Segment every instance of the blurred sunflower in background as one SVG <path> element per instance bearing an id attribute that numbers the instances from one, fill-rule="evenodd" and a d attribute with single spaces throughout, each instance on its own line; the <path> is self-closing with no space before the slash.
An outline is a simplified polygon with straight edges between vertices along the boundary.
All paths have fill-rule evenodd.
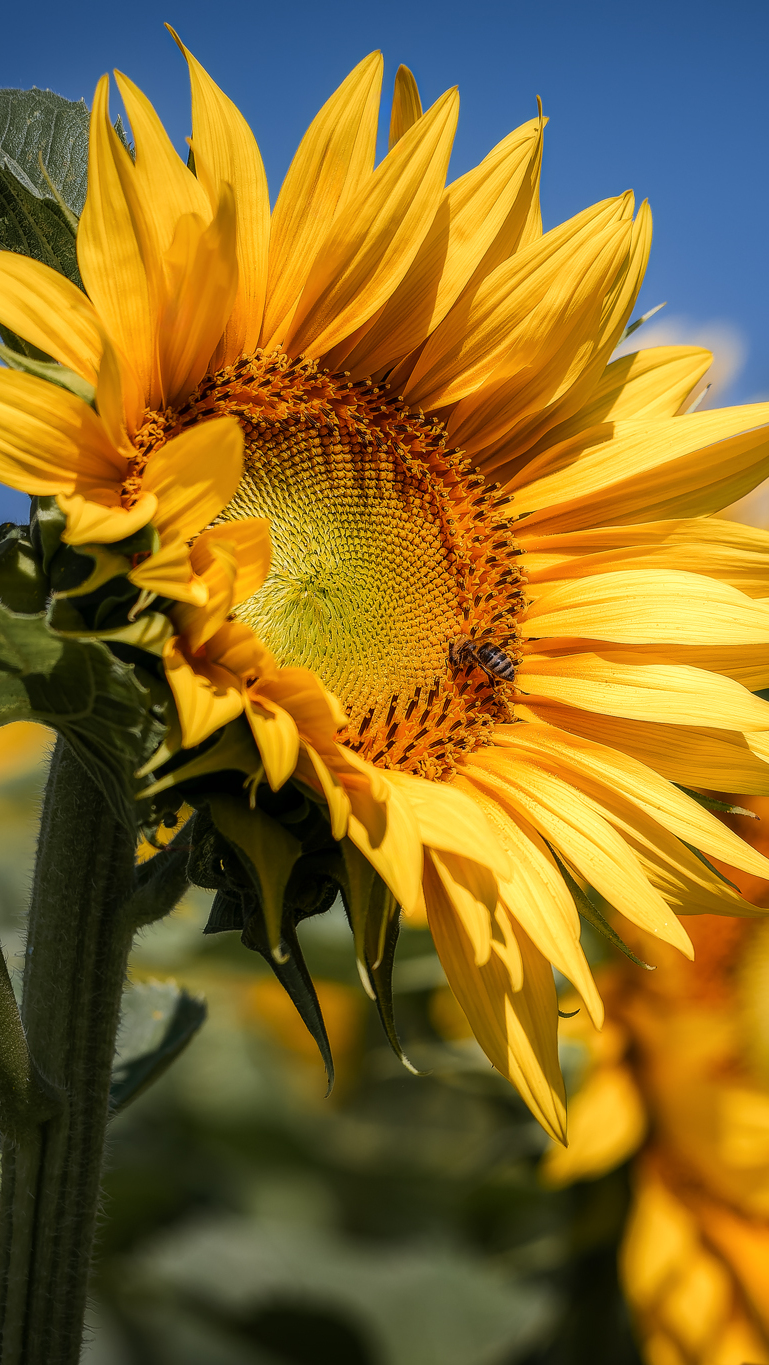
<path id="1" fill-rule="evenodd" d="M 702 413 L 682 411 L 712 357 L 696 347 L 661 347 L 611 362 L 642 283 L 651 241 L 651 214 L 628 194 L 600 202 L 544 235 L 537 201 L 544 121 L 541 115 L 505 138 L 478 167 L 445 187 L 459 100 L 450 90 L 424 114 L 409 71 L 397 74 L 387 157 L 374 168 L 382 61 L 376 53 L 359 64 L 309 126 L 271 213 L 261 156 L 244 119 L 182 44 L 192 80 L 193 131 L 188 165 L 175 152 L 149 101 L 126 76 L 116 76 L 136 143 L 133 155 L 109 121 L 107 77 L 98 86 L 92 114 L 88 195 L 76 239 L 83 290 L 43 264 L 6 251 L 0 255 L 0 322 L 73 373 L 69 389 L 23 373 L 0 374 L 0 477 L 11 486 L 57 501 L 66 545 L 90 547 L 98 580 L 123 571 L 138 592 L 123 639 L 161 659 L 180 724 L 152 766 L 156 792 L 195 767 L 163 773 L 163 762 L 236 724 L 248 740 L 218 766 L 247 773 L 239 820 L 255 819 L 255 791 L 296 782 L 322 803 L 345 860 L 347 898 L 364 985 L 382 958 L 384 930 L 399 912 L 426 917 L 450 985 L 487 1055 L 554 1137 L 565 1138 L 565 1095 L 557 1054 L 558 1005 L 552 965 L 572 981 L 597 1026 L 604 1010 L 580 943 L 580 912 L 616 939 L 615 911 L 647 936 L 692 954 L 679 914 L 760 914 L 712 868 L 711 856 L 761 878 L 769 863 L 715 817 L 691 787 L 769 795 L 769 705 L 751 693 L 769 683 L 769 538 L 712 516 L 769 475 L 769 403 Z M 277 869 L 266 911 L 272 953 L 279 957 L 284 846 L 266 843 Z M 388 898 L 371 940 L 366 914 L 376 880 Z M 119 547 L 149 527 L 148 547 L 126 559 Z"/>

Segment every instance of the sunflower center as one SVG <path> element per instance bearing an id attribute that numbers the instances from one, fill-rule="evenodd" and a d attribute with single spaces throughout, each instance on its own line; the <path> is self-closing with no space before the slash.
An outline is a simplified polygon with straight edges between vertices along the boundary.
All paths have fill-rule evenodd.
<path id="1" fill-rule="evenodd" d="M 241 486 L 220 520 L 262 516 L 271 521 L 272 569 L 263 587 L 237 610 L 284 665 L 309 667 L 340 699 L 351 717 L 344 741 L 375 762 L 437 778 L 450 775 L 460 754 L 488 741 L 493 723 L 510 718 L 509 687 L 497 674 L 511 671 L 516 655 L 515 618 L 521 607 L 521 577 L 504 498 L 471 468 L 461 452 L 447 450 L 444 427 L 411 413 L 384 388 L 320 371 L 314 363 L 274 353 L 250 357 L 208 379 L 175 417 L 179 427 L 210 413 L 234 412 L 246 433 L 246 456 Z"/>

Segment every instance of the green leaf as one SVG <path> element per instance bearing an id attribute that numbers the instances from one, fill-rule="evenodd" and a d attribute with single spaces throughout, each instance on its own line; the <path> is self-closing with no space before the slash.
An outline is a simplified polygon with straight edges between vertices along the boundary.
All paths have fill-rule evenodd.
<path id="1" fill-rule="evenodd" d="M 548 845 L 577 907 L 579 914 L 601 935 L 635 964 L 647 970 L 654 971 L 655 967 L 640 960 L 624 942 L 595 905 L 590 901 L 551 845 Z"/>
<path id="2" fill-rule="evenodd" d="M 7 168 L 0 168 L 0 247 L 10 250 L 37 260 L 64 275 L 79 288 L 83 287 L 77 263 L 75 236 L 62 208 L 52 199 L 38 197 L 25 188 Z M 13 342 L 11 333 L 3 329 L 4 337 L 12 349 L 30 353 L 26 343 L 20 347 Z"/>
<path id="3" fill-rule="evenodd" d="M 0 531 L 0 602 L 14 612 L 28 614 L 38 614 L 44 611 L 50 589 L 49 583 L 27 533 L 27 528 L 7 523 Z"/>
<path id="4" fill-rule="evenodd" d="M 9 368 L 31 374 L 68 390 L 90 405 L 94 406 L 95 394 L 94 386 L 70 369 L 56 362 L 40 361 L 0 344 L 0 358 Z"/>
<path id="5" fill-rule="evenodd" d="M 140 983 L 131 987 L 124 997 L 109 1099 L 111 1114 L 117 1113 L 153 1083 L 183 1051 L 206 1019 L 207 1009 L 204 1000 L 192 997 L 172 981 Z"/>
<path id="6" fill-rule="evenodd" d="M 113 809 L 132 824 L 135 819 L 135 770 L 162 739 L 163 728 L 150 709 L 150 693 L 138 680 L 133 667 L 118 660 L 105 645 L 95 640 L 66 640 L 52 632 L 43 616 L 17 616 L 0 605 L 0 725 L 17 720 L 33 720 L 53 727 L 65 738 L 100 787 Z"/>
<path id="7" fill-rule="evenodd" d="M 34 195 L 49 196 L 51 189 L 41 168 L 41 160 L 55 189 L 71 212 L 80 217 L 85 199 L 87 183 L 89 112 L 83 100 L 74 102 L 50 91 L 34 87 L 30 90 L 0 89 L 0 162 Z"/>

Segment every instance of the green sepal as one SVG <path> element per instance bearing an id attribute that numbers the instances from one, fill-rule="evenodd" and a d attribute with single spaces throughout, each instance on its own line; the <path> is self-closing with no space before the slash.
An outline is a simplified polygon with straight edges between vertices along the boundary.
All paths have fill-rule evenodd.
<path id="1" fill-rule="evenodd" d="M 291 874 L 302 853 L 302 844 L 283 824 L 271 818 L 257 805 L 250 807 L 246 800 L 218 794 L 209 797 L 207 803 L 214 823 L 219 831 L 233 847 L 252 885 L 262 910 L 270 952 L 277 963 L 285 963 L 286 955 L 283 913 L 285 895 Z"/>
<path id="2" fill-rule="evenodd" d="M 742 894 L 739 887 L 716 868 L 710 861 L 702 851 L 695 846 L 682 840 L 685 846 L 715 877 L 725 885 L 736 892 L 741 896 Z"/>
<path id="3" fill-rule="evenodd" d="M 735 815 L 745 816 L 755 820 L 760 819 L 756 813 L 746 808 L 719 800 L 688 788 L 679 784 L 673 784 L 681 791 L 701 806 L 709 810 Z"/>
<path id="4" fill-rule="evenodd" d="M 80 581 L 71 582 L 70 587 L 57 586 L 55 590 L 57 598 L 81 597 L 91 594 L 113 579 L 121 577 L 127 578 L 131 568 L 131 562 L 126 556 L 115 552 L 113 546 L 103 545 L 85 545 L 74 547 L 62 547 L 62 551 L 56 560 L 63 560 L 66 549 L 81 560 L 85 557 L 92 558 L 93 566 L 91 570 L 81 563 L 77 567 L 80 573 Z M 133 596 L 138 597 L 138 590 L 132 584 Z M 66 570 L 66 564 L 62 563 L 54 568 Z M 58 576 L 59 584 L 63 581 L 62 576 Z"/>
<path id="5" fill-rule="evenodd" d="M 600 911 L 589 899 L 551 845 L 548 845 L 577 907 L 579 914 L 603 937 L 635 964 L 649 971 L 656 970 L 654 966 L 646 963 L 637 957 L 616 932 Z"/>
<path id="6" fill-rule="evenodd" d="M 55 496 L 40 496 L 31 498 L 30 523 L 30 537 L 36 552 L 40 555 L 44 572 L 49 574 L 53 558 L 62 546 L 61 538 L 66 528 L 66 515 L 59 507 Z"/>
<path id="7" fill-rule="evenodd" d="M 158 1079 L 187 1046 L 206 1019 L 207 1007 L 202 999 L 193 997 L 173 982 L 136 983 L 124 996 L 123 1009 L 109 1096 L 110 1114 L 115 1115 Z"/>
<path id="8" fill-rule="evenodd" d="M 45 610 L 50 588 L 49 582 L 28 534 L 28 528 L 6 523 L 5 527 L 0 527 L 0 532 L 5 531 L 0 540 L 0 600 L 11 612 L 31 615 L 37 615 Z"/>
<path id="9" fill-rule="evenodd" d="M 59 386 L 71 392 L 88 404 L 94 407 L 95 397 L 95 390 L 94 386 L 70 369 L 56 362 L 38 360 L 11 349 L 7 346 L 0 345 L 0 358 L 9 368 L 29 374 Z"/>
<path id="10" fill-rule="evenodd" d="M 619 345 L 637 330 L 653 316 L 667 305 L 665 301 L 648 311 L 640 317 L 625 327 L 616 344 Z"/>
<path id="11" fill-rule="evenodd" d="M 187 871 L 191 822 L 187 822 L 170 843 L 159 849 L 156 855 L 136 868 L 134 889 L 124 908 L 124 913 L 137 929 L 163 918 L 173 910 L 189 888 Z"/>
<path id="12" fill-rule="evenodd" d="M 161 656 L 164 643 L 173 633 L 173 625 L 166 615 L 160 612 L 144 611 L 135 620 L 113 624 L 105 624 L 100 628 L 92 628 L 69 598 L 59 597 L 53 600 L 49 612 L 49 623 L 54 631 L 63 638 L 102 641 L 112 644 L 130 646 L 155 656 Z M 133 599 L 128 595 L 121 599 L 116 596 L 109 604 L 112 611 L 117 604 L 125 606 Z"/>
<path id="13" fill-rule="evenodd" d="M 139 793 L 141 799 L 152 799 L 163 792 L 184 783 L 196 782 L 202 777 L 228 771 L 246 773 L 246 783 L 255 784 L 263 777 L 263 768 L 249 728 L 241 716 L 214 734 L 214 743 L 185 752 L 188 756 L 184 762 L 184 755 L 180 753 L 180 763 Z M 181 743 L 181 728 L 174 727 L 172 736 L 167 736 L 165 744 L 137 773 L 138 778 L 145 777 L 172 760 L 178 754 Z"/>
<path id="14" fill-rule="evenodd" d="M 393 1051 L 405 1068 L 414 1075 L 424 1075 L 410 1061 L 403 1050 L 395 1025 L 392 981 L 395 956 L 400 929 L 400 908 L 381 878 L 377 878 L 372 890 L 367 918 L 366 935 L 366 956 L 368 975 L 373 987 L 375 1000 L 383 1029 Z"/>
<path id="15" fill-rule="evenodd" d="M 67 641 L 50 629 L 44 616 L 17 616 L 0 606 L 0 725 L 17 720 L 32 720 L 53 727 L 66 739 L 118 815 L 132 825 L 135 819 L 133 803 L 134 771 L 162 740 L 163 726 L 151 709 L 151 695 L 138 679 L 133 666 L 122 662 L 101 642 L 94 640 Z"/>

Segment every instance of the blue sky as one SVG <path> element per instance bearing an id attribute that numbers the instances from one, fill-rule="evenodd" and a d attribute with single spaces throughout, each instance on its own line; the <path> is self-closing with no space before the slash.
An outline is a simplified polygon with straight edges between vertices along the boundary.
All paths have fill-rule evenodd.
<path id="1" fill-rule="evenodd" d="M 762 0 L 645 0 L 644 5 L 596 0 L 506 0 L 396 0 L 370 6 L 355 0 L 227 5 L 198 0 L 137 0 L 120 6 L 96 0 L 65 5 L 39 2 L 4 14 L 0 86 L 41 86 L 90 103 L 97 78 L 112 66 L 124 70 L 148 93 L 180 148 L 189 129 L 189 99 L 184 63 L 161 24 L 167 19 L 249 119 L 262 149 L 273 199 L 303 130 L 319 107 L 358 59 L 376 47 L 385 52 L 387 100 L 400 61 L 413 69 L 427 105 L 448 86 L 458 84 L 462 102 L 451 172 L 458 175 L 474 164 L 509 130 L 535 114 L 538 93 L 548 114 L 542 192 L 546 229 L 597 200 L 630 187 L 653 205 L 656 232 L 639 311 L 667 299 L 666 334 L 641 333 L 644 342 L 716 338 L 722 357 L 719 404 L 769 396 L 769 85 L 766 74 L 769 45 L 769 6 Z"/>

